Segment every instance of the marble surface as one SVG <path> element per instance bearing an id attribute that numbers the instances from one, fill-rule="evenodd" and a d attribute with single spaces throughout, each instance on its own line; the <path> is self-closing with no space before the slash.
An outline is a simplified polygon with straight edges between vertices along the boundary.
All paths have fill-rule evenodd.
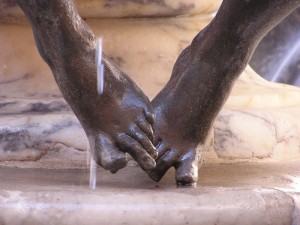
<path id="1" fill-rule="evenodd" d="M 86 166 L 86 158 L 87 140 L 79 123 L 63 99 L 49 69 L 40 57 L 35 46 L 30 26 L 25 22 L 14 24 L 0 22 L 0 87 L 0 141 L 0 165 L 15 167 L 76 168 L 82 168 Z M 204 163 L 215 163 L 222 162 L 226 163 L 252 161 L 275 161 L 288 160 L 300 157 L 300 120 L 298 116 L 300 103 L 300 89 L 295 87 L 279 84 L 273 84 L 263 79 L 248 66 L 235 85 L 229 99 L 216 120 L 205 147 Z M 104 51 L 121 66 L 137 83 L 149 97 L 153 98 L 168 80 L 174 63 L 178 55 L 190 42 L 196 33 L 200 30 L 210 21 L 211 17 L 187 17 L 144 19 L 122 19 L 86 20 L 97 35 L 104 36 Z"/>
<path id="2" fill-rule="evenodd" d="M 159 184 L 152 181 L 140 169 L 133 167 L 128 167 L 112 177 L 109 172 L 99 169 L 96 189 L 91 191 L 88 187 L 88 171 L 80 169 L 65 170 L 31 169 L 16 169 L 0 168 L 0 223 L 12 225 L 19 224 L 104 224 L 141 224 L 162 225 L 175 224 L 205 225 L 210 224 L 227 225 L 231 224 L 248 225 L 292 225 L 300 224 L 299 203 L 300 195 L 299 178 L 300 164 L 299 160 L 287 163 L 267 164 L 240 164 L 206 165 L 201 168 L 198 188 L 174 188 L 174 170 L 169 171 Z"/>
<path id="3" fill-rule="evenodd" d="M 80 14 L 84 18 L 122 18 L 153 17 L 172 17 L 179 16 L 202 15 L 211 14 L 215 12 L 221 4 L 222 0 L 208 0 L 210 1 L 202 0 L 75 0 Z M 14 0 L 0 0 L 0 21 L 15 21 L 24 20 L 24 13 L 19 9 Z"/>

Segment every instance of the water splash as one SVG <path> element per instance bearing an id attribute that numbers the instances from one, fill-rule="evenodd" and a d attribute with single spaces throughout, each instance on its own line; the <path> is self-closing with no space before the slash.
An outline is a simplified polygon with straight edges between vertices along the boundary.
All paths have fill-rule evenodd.
<path id="1" fill-rule="evenodd" d="M 272 78 L 271 79 L 272 82 L 276 82 L 289 62 L 294 56 L 298 51 L 300 47 L 300 39 L 292 46 L 291 51 L 288 52 L 288 53 L 278 68 L 276 72 Z"/>
<path id="2" fill-rule="evenodd" d="M 87 152 L 87 167 L 89 170 L 89 185 L 90 189 L 94 190 L 96 189 L 97 177 L 97 164 L 93 158 L 93 157 L 90 151 L 89 147 L 88 145 Z"/>
<path id="3" fill-rule="evenodd" d="M 97 90 L 99 95 L 101 95 L 103 93 L 104 89 L 104 66 L 102 63 L 102 38 L 98 38 L 96 42 L 96 58 L 97 78 Z M 89 183 L 89 187 L 93 190 L 97 189 L 96 188 L 97 169 L 97 165 L 90 152 L 91 152 L 88 145 L 87 154 L 87 167 L 89 168 L 90 172 Z"/>
<path id="4" fill-rule="evenodd" d="M 102 63 L 102 38 L 98 38 L 96 44 L 97 44 L 96 51 L 96 57 L 97 79 L 97 90 L 99 95 L 101 95 L 103 93 L 104 89 L 104 65 Z"/>
<path id="5" fill-rule="evenodd" d="M 97 165 L 94 159 L 92 158 L 94 157 L 91 157 L 90 162 L 90 172 L 89 185 L 92 190 L 95 190 L 96 189 L 96 185 L 97 169 Z"/>

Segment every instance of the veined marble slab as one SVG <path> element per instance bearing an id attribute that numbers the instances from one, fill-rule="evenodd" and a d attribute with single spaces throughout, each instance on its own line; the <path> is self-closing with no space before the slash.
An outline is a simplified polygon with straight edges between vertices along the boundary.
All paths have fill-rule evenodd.
<path id="1" fill-rule="evenodd" d="M 148 17 L 172 17 L 179 16 L 202 15 L 215 13 L 219 7 L 222 1 L 220 0 L 145 0 L 75 0 L 80 14 L 83 18 L 125 18 Z M 15 0 L 0 0 L 0 21 L 6 21 L 15 22 L 24 19 L 24 15 L 15 2 Z"/>
<path id="2" fill-rule="evenodd" d="M 0 165 L 31 167 L 63 168 L 86 167 L 86 155 L 87 141 L 81 126 L 63 99 L 49 69 L 38 54 L 29 24 L 0 24 L 0 141 Z M 292 159 L 300 157 L 300 117 L 300 88 L 279 84 L 272 84 L 259 77 L 249 66 L 237 82 L 224 108 L 217 118 L 205 147 L 204 159 L 206 163 L 252 161 L 274 161 Z M 193 17 L 189 18 L 128 19 L 86 20 L 96 34 L 104 37 L 104 50 L 109 55 L 131 76 L 150 98 L 153 98 L 168 80 L 174 63 L 179 54 L 191 41 L 195 34 L 205 26 L 211 18 Z"/>
<path id="3" fill-rule="evenodd" d="M 90 190 L 88 186 L 88 170 L 64 170 L 0 168 L 0 223 L 9 225 L 26 224 L 30 225 L 35 224 L 113 224 L 178 225 L 186 224 L 195 225 L 230 225 L 234 224 L 243 225 L 299 225 L 299 178 L 300 164 L 298 159 L 297 161 L 272 164 L 216 164 L 204 165 L 200 170 L 198 188 L 175 188 L 174 170 L 170 170 L 159 184 L 155 183 L 139 168 L 127 167 L 113 176 L 107 171 L 98 168 L 97 185 L 96 190 Z"/>

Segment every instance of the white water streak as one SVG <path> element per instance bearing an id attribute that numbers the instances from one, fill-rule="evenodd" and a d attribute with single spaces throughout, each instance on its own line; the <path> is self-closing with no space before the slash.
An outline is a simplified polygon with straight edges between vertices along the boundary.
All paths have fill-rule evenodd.
<path id="1" fill-rule="evenodd" d="M 97 40 L 96 57 L 97 79 L 97 90 L 99 95 L 101 95 L 103 93 L 104 89 L 104 65 L 102 63 L 102 38 L 98 38 Z"/>
<path id="2" fill-rule="evenodd" d="M 275 74 L 272 78 L 271 80 L 272 82 L 276 82 L 280 76 L 284 69 L 295 54 L 296 54 L 300 47 L 300 38 L 293 46 L 284 59 L 278 68 Z"/>
<path id="3" fill-rule="evenodd" d="M 90 163 L 90 174 L 89 185 L 92 190 L 95 190 L 96 189 L 96 185 L 97 171 L 97 165 L 95 161 L 91 155 L 90 160 L 91 158 Z"/>

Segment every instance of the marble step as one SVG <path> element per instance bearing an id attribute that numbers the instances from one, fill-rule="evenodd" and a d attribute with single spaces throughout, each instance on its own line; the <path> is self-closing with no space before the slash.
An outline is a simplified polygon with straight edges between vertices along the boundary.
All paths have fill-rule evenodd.
<path id="1" fill-rule="evenodd" d="M 200 179 L 197 188 L 176 188 L 174 184 L 174 171 L 169 171 L 162 181 L 157 184 L 150 180 L 140 169 L 133 167 L 127 168 L 114 175 L 100 169 L 98 170 L 97 185 L 95 191 L 88 188 L 88 171 L 81 169 L 77 170 L 17 169 L 0 168 L 0 224 L 20 225 L 51 224 L 140 224 L 163 225 L 174 224 L 205 225 L 210 224 L 227 225 L 231 224 L 248 225 L 295 225 L 300 224 L 299 204 L 300 190 L 299 181 L 300 161 L 292 161 L 287 163 L 265 164 L 206 165 L 200 171 Z"/>

